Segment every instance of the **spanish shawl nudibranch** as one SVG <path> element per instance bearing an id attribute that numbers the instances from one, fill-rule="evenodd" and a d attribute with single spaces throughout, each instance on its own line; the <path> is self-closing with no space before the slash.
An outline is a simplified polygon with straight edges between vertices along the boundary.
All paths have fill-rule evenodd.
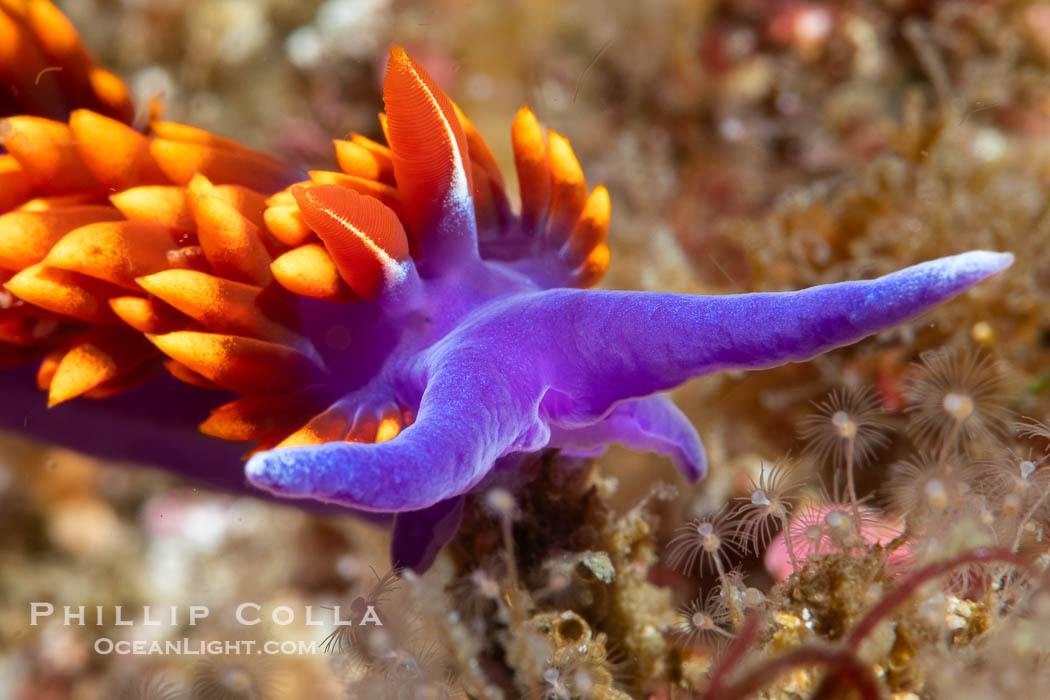
<path id="1" fill-rule="evenodd" d="M 728 369 L 755 369 L 804 360 L 912 318 L 1011 264 L 1011 255 L 977 251 L 927 262 L 878 279 L 827 285 L 791 293 L 708 296 L 589 290 L 608 268 L 609 195 L 601 185 L 589 193 L 580 167 L 564 137 L 543 130 L 526 107 L 514 119 L 512 137 L 522 205 L 512 214 L 497 162 L 479 133 L 421 67 L 395 46 L 386 71 L 382 124 L 388 147 L 358 135 L 334 143 L 342 172 L 301 172 L 257 151 L 189 126 L 154 120 L 148 136 L 127 125 L 131 112 L 124 87 L 92 64 L 68 22 L 47 1 L 32 0 L 0 14 L 7 37 L 0 53 L 8 100 L 31 114 L 56 116 L 77 105 L 66 120 L 16 115 L 0 124 L 0 270 L 7 292 L 0 299 L 0 361 L 9 366 L 43 356 L 35 379 L 52 409 L 24 391 L 31 381 L 20 368 L 6 370 L 0 419 L 5 426 L 108 457 L 148 461 L 229 486 L 244 483 L 233 456 L 183 430 L 221 400 L 207 390 L 235 392 L 198 426 L 209 437 L 258 443 L 246 466 L 248 482 L 280 497 L 313 499 L 365 511 L 395 513 L 394 558 L 409 566 L 424 567 L 455 530 L 465 496 L 499 466 L 513 468 L 514 456 L 550 448 L 590 454 L 613 442 L 668 455 L 691 481 L 705 475 L 705 454 L 695 429 L 663 392 L 703 374 Z M 36 85 L 25 78 L 53 65 L 68 68 Z M 79 397 L 108 399 L 88 410 L 64 402 Z"/>

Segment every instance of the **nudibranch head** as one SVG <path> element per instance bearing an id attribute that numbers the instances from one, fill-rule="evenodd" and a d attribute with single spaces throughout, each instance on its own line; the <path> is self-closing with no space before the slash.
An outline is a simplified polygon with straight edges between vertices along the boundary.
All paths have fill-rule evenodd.
<path id="1" fill-rule="evenodd" d="M 0 270 L 8 295 L 0 303 L 0 361 L 12 363 L 43 354 L 37 382 L 52 406 L 80 397 L 110 397 L 166 373 L 191 386 L 240 394 L 214 409 L 199 429 L 216 438 L 257 443 L 245 469 L 250 483 L 282 497 L 313 499 L 367 511 L 397 513 L 394 556 L 406 565 L 425 566 L 456 527 L 464 495 L 516 455 L 553 447 L 577 454 L 594 454 L 612 441 L 668 455 L 689 479 L 700 478 L 707 467 L 700 439 L 684 415 L 661 393 L 701 374 L 731 368 L 759 368 L 806 359 L 913 317 L 1010 264 L 1010 255 L 978 251 L 921 264 L 873 281 L 848 282 L 791 293 L 715 297 L 589 290 L 608 269 L 609 194 L 601 185 L 590 191 L 567 139 L 543 129 L 527 107 L 518 112 L 511 130 L 522 207 L 512 212 L 500 168 L 481 135 L 420 65 L 395 46 L 384 78 L 384 145 L 357 134 L 334 143 L 341 172 L 300 171 L 262 153 L 192 127 L 155 120 L 147 135 L 95 110 L 75 109 L 66 122 L 20 115 L 3 121 L 0 181 L 18 184 L 0 197 Z"/>

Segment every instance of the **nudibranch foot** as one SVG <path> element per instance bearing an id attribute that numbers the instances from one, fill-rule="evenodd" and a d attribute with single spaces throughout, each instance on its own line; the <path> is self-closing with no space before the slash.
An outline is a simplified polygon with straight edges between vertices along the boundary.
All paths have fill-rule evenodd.
<path id="1" fill-rule="evenodd" d="M 639 399 L 624 401 L 615 405 L 605 417 L 591 424 L 574 428 L 565 428 L 555 424 L 551 428 L 551 444 L 556 445 L 565 454 L 592 457 L 602 455 L 609 444 L 617 443 L 637 451 L 656 453 L 670 458 L 677 470 L 692 483 L 707 474 L 707 459 L 703 445 L 688 417 L 664 393 Z"/>
<path id="2" fill-rule="evenodd" d="M 443 500 L 426 509 L 400 513 L 394 518 L 391 549 L 391 565 L 407 568 L 418 572 L 427 570 L 444 545 L 451 541 L 459 529 L 463 516 L 466 496 Z"/>

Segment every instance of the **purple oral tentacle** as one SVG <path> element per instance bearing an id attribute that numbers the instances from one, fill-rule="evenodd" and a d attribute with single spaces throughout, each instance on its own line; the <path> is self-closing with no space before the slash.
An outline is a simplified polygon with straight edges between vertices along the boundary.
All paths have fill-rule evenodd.
<path id="1" fill-rule="evenodd" d="M 390 441 L 374 444 L 332 442 L 314 446 L 277 449 L 255 455 L 245 467 L 249 480 L 255 485 L 277 495 L 293 498 L 311 498 L 366 510 L 391 512 L 424 509 L 443 499 L 467 491 L 484 476 L 498 458 L 511 451 L 535 451 L 549 442 L 549 428 L 538 419 L 540 393 L 532 389 L 533 378 L 524 367 L 515 369 L 512 362 L 495 360 L 484 348 L 441 343 L 429 351 L 429 379 L 414 423 Z"/>

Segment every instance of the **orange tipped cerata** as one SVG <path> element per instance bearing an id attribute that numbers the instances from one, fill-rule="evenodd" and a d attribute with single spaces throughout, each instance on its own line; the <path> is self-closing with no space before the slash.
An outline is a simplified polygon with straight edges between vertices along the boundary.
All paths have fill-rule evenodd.
<path id="1" fill-rule="evenodd" d="M 593 250 L 605 242 L 611 213 L 609 196 L 605 187 L 600 185 L 595 188 L 587 199 L 585 205 L 568 242 L 562 250 L 562 257 L 571 266 L 576 266 L 584 263 Z"/>
<path id="2" fill-rule="evenodd" d="M 330 254 L 322 244 L 310 243 L 287 252 L 276 259 L 271 266 L 272 273 L 279 284 L 290 292 L 302 296 L 337 303 L 345 303 L 358 297 L 342 278 Z"/>
<path id="3" fill-rule="evenodd" d="M 532 112 L 526 107 L 522 107 L 518 112 L 512 124 L 512 139 L 515 162 L 520 187 L 522 227 L 529 232 L 538 232 L 545 223 L 551 196 L 550 164 L 547 145 L 542 128 Z"/>
<path id="4" fill-rule="evenodd" d="M 45 115 L 58 115 L 63 109 L 63 99 L 58 85 L 50 81 L 41 86 L 36 79 L 40 72 L 48 68 L 49 61 L 26 25 L 0 8 L 0 84 L 16 97 L 29 113 Z"/>
<path id="5" fill-rule="evenodd" d="M 242 148 L 237 149 L 188 141 L 179 141 L 159 137 L 150 142 L 150 151 L 160 168 L 171 181 L 184 186 L 198 172 L 217 184 L 238 184 L 259 191 L 273 191 L 295 180 L 294 171 L 268 156 Z"/>
<path id="6" fill-rule="evenodd" d="M 40 263 L 24 269 L 5 283 L 5 287 L 17 297 L 36 306 L 73 319 L 95 323 L 112 323 L 116 319 L 107 303 L 109 299 L 122 295 L 122 290 L 114 285 L 74 272 L 58 269 Z"/>
<path id="7" fill-rule="evenodd" d="M 320 444 L 325 442 L 340 441 L 345 439 L 351 427 L 353 416 L 351 411 L 341 404 L 336 404 L 314 417 L 300 429 L 290 435 L 277 445 L 281 447 L 287 447 Z"/>
<path id="8" fill-rule="evenodd" d="M 398 189 L 386 184 L 365 178 L 336 172 L 315 170 L 309 172 L 311 183 L 318 185 L 333 185 L 356 191 L 360 194 L 369 196 L 378 200 L 395 211 L 400 211 L 401 199 Z"/>
<path id="9" fill-rule="evenodd" d="M 0 142 L 25 170 L 28 176 L 41 190 L 50 194 L 63 194 L 77 192 L 102 192 L 104 188 L 92 175 L 80 157 L 72 131 L 67 124 L 39 117 L 19 116 L 0 121 Z"/>
<path id="10" fill-rule="evenodd" d="M 59 364 L 66 353 L 67 349 L 63 347 L 52 351 L 46 354 L 42 360 L 36 375 L 36 381 L 38 388 L 42 391 L 48 392 L 53 378 Z"/>
<path id="11" fill-rule="evenodd" d="M 313 360 L 291 347 L 247 337 L 189 331 L 181 331 L 162 335 L 149 335 L 150 340 L 165 354 L 219 385 L 244 394 L 276 394 L 290 391 L 309 383 L 320 375 L 319 367 Z"/>
<path id="12" fill-rule="evenodd" d="M 194 204 L 200 244 L 206 258 L 218 274 L 233 280 L 261 286 L 271 281 L 272 277 L 269 267 L 272 260 L 263 243 L 260 228 L 228 203 L 215 196 L 200 196 Z"/>
<path id="13" fill-rule="evenodd" d="M 252 337 L 277 342 L 288 342 L 298 337 L 288 328 L 266 313 L 261 298 L 262 288 L 226 279 L 194 270 L 170 269 L 137 279 L 141 287 L 213 332 Z"/>
<path id="14" fill-rule="evenodd" d="M 20 270 L 41 261 L 54 244 L 72 230 L 91 223 L 120 220 L 120 212 L 110 206 L 88 205 L 41 211 L 14 211 L 0 216 L 0 268 L 11 270 Z"/>
<path id="15" fill-rule="evenodd" d="M 567 240 L 584 208 L 587 195 L 587 188 L 583 173 L 567 139 L 552 131 L 549 135 L 549 154 L 551 169 L 551 194 L 550 209 L 547 222 L 547 235 L 555 245 L 560 245 Z"/>
<path id="16" fill-rule="evenodd" d="M 0 212 L 8 211 L 30 198 L 36 189 L 36 185 L 30 179 L 27 172 L 11 154 L 0 154 Z"/>
<path id="17" fill-rule="evenodd" d="M 456 104 L 451 103 L 464 134 L 467 146 L 467 151 L 470 159 L 477 164 L 494 180 L 502 187 L 503 182 L 502 175 L 497 160 L 484 138 L 467 116 Z"/>
<path id="18" fill-rule="evenodd" d="M 245 186 L 233 184 L 219 185 L 214 184 L 202 174 L 196 173 L 185 186 L 187 204 L 194 213 L 195 205 L 201 196 L 210 196 L 223 201 L 257 226 L 264 227 L 264 212 L 267 206 L 266 196 Z"/>
<path id="19" fill-rule="evenodd" d="M 161 300 L 135 296 L 122 296 L 109 299 L 109 304 L 114 313 L 126 324 L 141 333 L 164 334 L 182 330 L 198 329 L 199 327 L 193 320 Z"/>
<path id="20" fill-rule="evenodd" d="M 275 444 L 306 423 L 313 417 L 330 405 L 336 394 L 329 388 L 321 386 L 310 386 L 290 393 L 268 396 L 250 396 L 227 403 L 215 409 L 199 427 L 203 433 L 224 439 L 241 441 L 258 440 Z"/>
<path id="21" fill-rule="evenodd" d="M 113 205 L 128 219 L 150 221 L 191 233 L 195 231 L 196 225 L 187 203 L 185 189 L 178 186 L 138 186 L 113 194 L 109 198 Z M 195 242 L 196 238 L 195 232 L 190 238 Z M 187 240 L 180 240 L 184 245 Z"/>
<path id="22" fill-rule="evenodd" d="M 578 287 L 590 287 L 597 283 L 607 271 L 610 261 L 610 248 L 605 242 L 595 247 L 581 266 L 572 273 L 570 281 Z"/>
<path id="23" fill-rule="evenodd" d="M 334 185 L 322 185 L 310 187 L 294 187 L 293 192 L 305 220 L 323 241 L 343 279 L 359 296 L 374 300 L 385 286 L 392 286 L 400 282 L 405 273 L 401 263 L 409 257 L 407 236 L 395 213 L 376 200 Z"/>
<path id="24" fill-rule="evenodd" d="M 334 140 L 336 155 L 340 168 L 346 174 L 391 184 L 393 180 L 393 165 L 389 154 L 380 155 L 375 151 L 369 149 L 354 141 Z"/>
<path id="25" fill-rule="evenodd" d="M 360 134 L 355 133 L 350 135 L 352 143 L 365 149 L 371 154 L 379 168 L 379 174 L 375 179 L 390 185 L 395 185 L 395 180 L 392 153 L 389 147 L 383 144 L 379 143 Z"/>
<path id="26" fill-rule="evenodd" d="M 81 395 L 132 370 L 157 354 L 156 349 L 139 333 L 129 327 L 104 325 L 93 328 L 77 341 L 63 357 L 57 366 L 49 384 L 49 405 L 53 406 Z"/>
<path id="27" fill-rule="evenodd" d="M 46 58 L 50 74 L 46 78 L 37 72 L 33 87 L 38 90 L 45 79 L 52 81 L 59 87 L 66 99 L 76 105 L 92 108 L 122 122 L 130 122 L 134 113 L 128 90 L 121 80 L 111 73 L 95 65 L 94 59 L 83 45 L 75 28 L 49 0 L 29 0 L 25 4 L 23 19 Z"/>
<path id="28" fill-rule="evenodd" d="M 144 221 L 105 221 L 80 227 L 67 234 L 53 246 L 45 259 L 47 265 L 72 272 L 76 272 L 132 290 L 138 290 L 137 277 L 161 271 L 168 267 L 168 252 L 176 248 L 177 232 L 163 225 Z"/>
<path id="29" fill-rule="evenodd" d="M 86 168 L 98 181 L 111 190 L 121 190 L 141 184 L 163 184 L 168 181 L 149 152 L 149 138 L 121 122 L 82 108 L 72 113 L 69 123 L 76 145 L 77 151 Z"/>
<path id="30" fill-rule="evenodd" d="M 297 204 L 269 206 L 264 213 L 265 228 L 282 244 L 289 247 L 295 247 L 303 245 L 316 238 L 313 232 L 306 223 L 302 216 Z"/>
<path id="31" fill-rule="evenodd" d="M 391 51 L 384 84 L 384 100 L 386 107 L 386 129 L 393 157 L 394 173 L 403 203 L 403 216 L 414 236 L 422 236 L 444 219 L 457 214 L 455 210 L 467 203 L 472 187 L 469 153 L 466 138 L 451 101 L 423 68 L 413 61 L 401 47 L 395 46 Z"/>

